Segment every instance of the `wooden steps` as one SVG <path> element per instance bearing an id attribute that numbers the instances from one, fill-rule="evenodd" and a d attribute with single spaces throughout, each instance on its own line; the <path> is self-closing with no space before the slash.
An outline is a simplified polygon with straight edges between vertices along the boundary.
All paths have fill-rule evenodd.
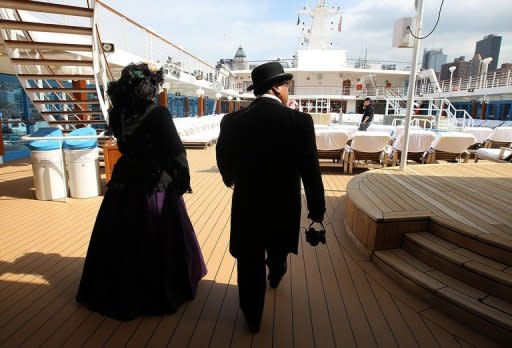
<path id="1" fill-rule="evenodd" d="M 33 92 L 31 93 L 48 92 L 52 92 L 77 93 L 96 93 L 96 89 L 94 88 L 81 88 L 63 87 L 53 88 L 47 87 L 40 88 L 36 87 L 33 87 L 29 88 L 24 88 L 27 93 Z"/>
<path id="2" fill-rule="evenodd" d="M 62 111 L 56 110 L 54 111 L 48 111 L 40 112 L 41 115 L 54 115 L 56 114 L 63 115 L 78 114 L 76 115 L 93 114 L 97 114 L 101 115 L 103 111 L 99 110 L 93 110 L 95 111 L 89 110 L 76 110 Z"/>
<path id="3" fill-rule="evenodd" d="M 49 50 L 72 51 L 92 51 L 92 45 L 76 44 L 55 43 L 49 42 L 26 41 L 24 40 L 5 40 L 4 42 L 7 48 L 21 48 L 39 50 Z"/>
<path id="4" fill-rule="evenodd" d="M 64 133 L 83 125 L 106 125 L 106 120 L 98 120 L 97 115 L 102 115 L 105 108 L 92 107 L 96 110 L 78 110 L 54 111 L 52 105 L 64 105 L 75 106 L 75 109 L 87 109 L 86 105 L 100 105 L 97 88 L 84 88 L 98 82 L 93 73 L 93 59 L 97 59 L 93 51 L 93 44 L 101 48 L 99 37 L 93 36 L 94 5 L 83 1 L 85 7 L 57 4 L 52 1 L 0 0 L 0 7 L 5 10 L 0 19 L 0 28 L 2 32 L 7 53 L 11 63 L 18 72 L 17 76 L 25 91 L 33 101 L 42 118 L 54 125 L 65 125 Z M 50 35 L 45 39 L 34 41 L 31 32 L 58 33 L 59 35 Z M 32 11 L 35 19 L 26 20 L 18 11 Z M 64 40 L 60 34 L 81 35 L 80 43 L 70 37 Z M 69 118 L 67 117 L 52 117 L 52 115 L 77 115 L 66 120 L 51 120 L 55 118 Z M 64 21 L 55 22 L 55 15 L 64 15 Z M 80 120 L 78 115 L 87 115 L 82 118 L 96 118 L 93 120 Z M 106 89 L 108 82 L 101 80 L 101 88 Z M 101 61 L 97 64 L 109 66 L 106 62 Z M 86 69 L 78 71 L 77 67 L 85 67 Z M 76 52 L 85 52 L 81 56 Z M 67 82 L 73 81 L 72 87 Z"/>
<path id="5" fill-rule="evenodd" d="M 486 256 L 472 250 L 480 250 L 474 245 L 485 245 L 482 241 L 475 240 L 471 242 L 465 239 L 459 240 L 452 238 L 448 240 L 430 232 L 405 233 L 402 242 L 402 249 L 378 250 L 372 256 L 372 260 L 394 278 L 402 282 L 404 286 L 415 284 L 435 295 L 433 298 L 434 304 L 470 325 L 483 330 L 491 337 L 496 337 L 502 342 L 512 342 L 512 270 L 511 263 L 505 261 L 501 252 L 493 253 L 495 246 L 486 246 Z M 450 236 L 445 230 L 443 236 Z M 439 232 L 439 228 L 432 229 Z"/>
<path id="6" fill-rule="evenodd" d="M 456 315 L 457 319 L 465 322 L 469 325 L 484 331 L 488 335 L 497 339 L 502 342 L 512 342 L 512 306 L 509 302 L 502 300 L 435 269 L 409 253 L 401 249 L 375 251 L 372 257 L 374 262 L 394 278 L 403 281 L 404 285 L 412 283 L 425 289 L 436 296 L 438 306 L 442 309 Z"/>
<path id="7" fill-rule="evenodd" d="M 34 1 L 6 0 L 0 0 L 0 7 L 12 9 L 29 11 L 49 13 L 68 15 L 72 16 L 91 17 L 94 15 L 93 9 L 82 7 L 73 6 Z"/>
<path id="8" fill-rule="evenodd" d="M 106 124 L 106 121 L 104 120 L 52 120 L 47 122 L 50 124 L 57 124 L 61 125 L 70 124 Z"/>
<path id="9" fill-rule="evenodd" d="M 11 20 L 0 20 L 0 29 L 12 29 L 29 31 L 48 32 L 52 32 L 65 34 L 84 35 L 92 35 L 92 28 L 88 27 L 74 26 L 55 24 L 48 24 L 42 23 L 21 21 Z"/>
<path id="10" fill-rule="evenodd" d="M 94 79 L 94 75 L 88 75 L 68 74 L 19 74 L 18 77 L 22 79 L 33 80 L 54 80 L 65 81 L 74 80 L 74 81 L 78 80 L 82 80 L 93 81 Z"/>
<path id="11" fill-rule="evenodd" d="M 505 272 L 510 266 L 480 255 L 442 239 L 430 233 L 410 233 L 405 235 L 403 248 L 427 264 L 459 280 L 472 285 L 477 288 L 488 293 L 508 301 L 512 303 L 512 274 Z"/>
<path id="12" fill-rule="evenodd" d="M 61 105 L 66 104 L 99 104 L 99 100 L 95 99 L 90 99 L 92 100 L 84 100 L 86 101 L 78 100 L 33 100 L 31 101 L 35 104 L 57 104 Z"/>
<path id="13" fill-rule="evenodd" d="M 486 256 L 502 263 L 512 265 L 512 240 L 492 233 L 482 233 L 482 231 L 460 223 L 452 219 L 448 219 L 437 216 L 431 219 L 430 226 L 430 232 L 440 238 L 474 252 L 478 254 Z"/>
<path id="14" fill-rule="evenodd" d="M 90 60 L 63 59 L 43 59 L 21 58 L 11 58 L 11 60 L 14 64 L 21 65 L 39 65 L 62 66 L 87 66 L 92 67 L 93 62 Z"/>

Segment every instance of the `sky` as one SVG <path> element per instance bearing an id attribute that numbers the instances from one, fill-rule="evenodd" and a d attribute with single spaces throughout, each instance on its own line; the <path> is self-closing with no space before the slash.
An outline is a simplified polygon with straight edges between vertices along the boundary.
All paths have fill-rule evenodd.
<path id="1" fill-rule="evenodd" d="M 195 0 L 191 1 L 159 0 L 142 1 L 128 0 L 102 0 L 110 6 L 213 65 L 221 58 L 232 58 L 240 45 L 244 48 L 249 61 L 254 61 L 281 58 L 291 58 L 298 48 L 297 12 L 305 6 L 314 6 L 317 1 L 297 0 Z M 499 64 L 512 62 L 512 0 L 445 0 L 438 25 L 432 35 L 421 41 L 421 49 L 442 48 L 450 63 L 455 57 L 464 56 L 469 60 L 473 57 L 476 41 L 491 33 L 502 36 Z M 392 48 L 393 23 L 399 18 L 416 16 L 414 0 L 327 0 L 328 5 L 340 6 L 343 12 L 342 31 L 333 38 L 333 42 L 339 47 L 347 51 L 347 57 L 355 59 L 367 54 L 368 60 L 410 62 L 413 49 Z M 442 0 L 424 0 L 423 35 L 428 34 L 434 26 Z"/>

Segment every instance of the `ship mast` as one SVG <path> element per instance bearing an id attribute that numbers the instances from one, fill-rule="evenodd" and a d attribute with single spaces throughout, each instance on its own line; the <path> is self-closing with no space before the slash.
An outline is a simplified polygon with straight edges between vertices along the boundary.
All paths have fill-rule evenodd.
<path id="1" fill-rule="evenodd" d="M 311 9 L 305 7 L 303 10 L 299 11 L 299 25 L 300 23 L 300 15 L 306 16 L 311 18 L 311 23 L 309 26 L 304 23 L 303 22 L 300 29 L 301 45 L 303 49 L 322 50 L 332 48 L 332 42 L 329 41 L 329 32 L 333 30 L 334 26 L 338 25 L 338 17 L 341 22 L 341 11 L 339 7 L 326 7 L 326 0 L 318 0 L 315 8 Z M 330 19 L 336 16 L 336 20 Z"/>

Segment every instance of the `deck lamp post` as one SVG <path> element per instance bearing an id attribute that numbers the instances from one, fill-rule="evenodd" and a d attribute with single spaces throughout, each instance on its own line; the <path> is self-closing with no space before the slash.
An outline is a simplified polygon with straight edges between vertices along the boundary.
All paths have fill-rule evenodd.
<path id="1" fill-rule="evenodd" d="M 487 57 L 481 61 L 481 72 L 480 70 L 481 77 L 480 82 L 481 80 L 481 88 L 485 88 L 486 86 L 486 84 L 488 69 L 489 64 L 492 62 L 493 58 L 491 57 Z"/>
<path id="2" fill-rule="evenodd" d="M 199 117 L 203 116 L 204 112 L 204 103 L 203 99 L 204 99 L 205 92 L 202 88 L 198 88 L 196 91 L 196 95 L 198 96 L 198 115 Z"/>
<path id="3" fill-rule="evenodd" d="M 240 110 L 240 104 L 241 100 L 240 97 L 237 97 L 236 100 L 237 104 L 236 102 L 236 109 L 237 111 Z"/>
<path id="4" fill-rule="evenodd" d="M 229 113 L 233 112 L 233 98 L 230 94 L 227 98 L 228 100 L 228 111 Z"/>
<path id="5" fill-rule="evenodd" d="M 456 66 L 450 66 L 449 69 L 450 73 L 449 88 L 450 93 L 452 90 L 452 86 L 453 74 L 456 69 Z"/>
<path id="6" fill-rule="evenodd" d="M 215 105 L 215 114 L 220 114 L 221 112 L 221 107 L 220 102 L 221 104 L 221 99 L 222 95 L 220 93 L 216 93 L 215 98 L 216 98 Z"/>

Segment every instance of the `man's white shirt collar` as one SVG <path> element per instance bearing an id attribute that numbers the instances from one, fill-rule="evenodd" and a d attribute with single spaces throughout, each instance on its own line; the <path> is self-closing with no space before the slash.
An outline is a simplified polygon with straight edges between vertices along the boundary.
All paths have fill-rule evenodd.
<path id="1" fill-rule="evenodd" d="M 274 95 L 270 94 L 264 94 L 259 97 L 260 98 L 264 97 L 274 99 L 278 101 L 278 102 L 282 104 L 282 102 L 279 98 Z"/>

